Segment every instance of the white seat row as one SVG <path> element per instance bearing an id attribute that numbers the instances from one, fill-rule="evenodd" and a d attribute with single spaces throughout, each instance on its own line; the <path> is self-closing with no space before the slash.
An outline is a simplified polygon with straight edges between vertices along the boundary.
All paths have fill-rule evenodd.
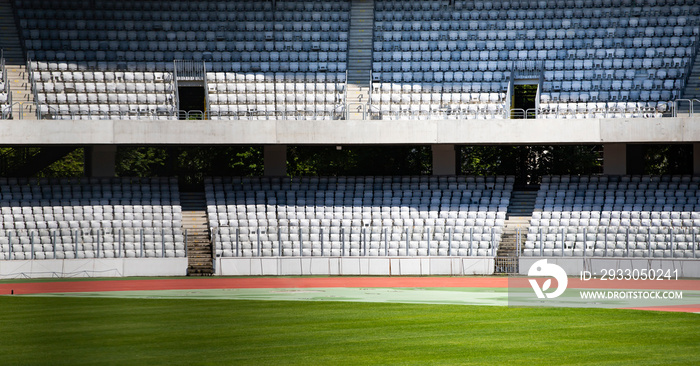
<path id="1" fill-rule="evenodd" d="M 150 180 L 122 178 L 106 179 L 63 179 L 59 180 L 2 178 L 0 185 L 0 259 L 32 259 L 114 257 L 157 256 L 183 257 L 185 252 L 177 180 L 154 179 Z"/>
<path id="2" fill-rule="evenodd" d="M 531 219 L 524 248 L 524 255 L 606 256 L 663 257 L 695 258 L 700 256 L 700 200 L 696 196 L 698 183 L 696 177 L 686 176 L 673 176 L 655 177 L 649 176 L 591 177 L 553 176 L 544 178 L 536 202 L 535 211 Z M 664 188 L 658 189 L 662 183 Z"/>
<path id="3" fill-rule="evenodd" d="M 218 254 L 226 256 L 319 255 L 493 255 L 499 243 L 514 177 L 489 177 L 488 182 L 482 177 L 457 177 L 446 178 L 430 177 L 337 177 L 327 178 L 304 179 L 296 185 L 287 179 L 254 181 L 216 178 L 206 182 L 207 211 L 210 223 L 219 234 Z M 461 185 L 468 186 L 474 190 L 460 190 Z M 322 242 L 327 246 L 321 251 Z"/>

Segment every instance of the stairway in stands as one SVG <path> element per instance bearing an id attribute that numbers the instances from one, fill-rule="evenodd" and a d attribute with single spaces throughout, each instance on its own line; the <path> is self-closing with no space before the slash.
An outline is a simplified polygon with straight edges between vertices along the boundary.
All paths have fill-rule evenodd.
<path id="1" fill-rule="evenodd" d="M 347 93 L 348 119 L 362 119 L 362 105 L 366 105 L 369 100 L 369 93 L 371 74 L 374 19 L 374 0 L 353 0 L 351 5 L 348 52 L 347 63 Z"/>
<path id="2" fill-rule="evenodd" d="M 211 276 L 214 271 L 213 266 L 212 247 L 206 210 L 206 200 L 203 192 L 180 192 L 180 201 L 182 209 L 182 219 L 183 231 L 186 232 L 187 243 L 188 267 L 187 272 L 188 276 Z"/>
<path id="3" fill-rule="evenodd" d="M 523 242 L 528 232 L 529 222 L 533 213 L 537 195 L 537 190 L 514 190 L 511 195 L 509 206 L 500 245 L 496 256 L 495 273 L 518 273 L 518 262 L 517 243 L 518 229 L 520 229 L 521 239 Z"/>
<path id="4" fill-rule="evenodd" d="M 700 99 L 700 61 L 696 58 L 689 75 L 686 86 L 682 95 L 682 99 Z M 689 109 L 687 103 L 684 103 L 679 106 L 680 112 L 687 113 Z M 697 103 L 694 107 L 700 107 Z"/>
<path id="5" fill-rule="evenodd" d="M 35 113 L 34 99 L 28 79 L 28 74 L 26 68 L 26 60 L 21 46 L 21 42 L 14 15 L 11 4 L 13 0 L 0 0 L 0 48 L 3 49 L 3 53 L 6 63 L 6 68 L 12 96 L 12 102 L 22 104 L 14 104 L 12 114 L 14 119 L 34 119 Z"/>

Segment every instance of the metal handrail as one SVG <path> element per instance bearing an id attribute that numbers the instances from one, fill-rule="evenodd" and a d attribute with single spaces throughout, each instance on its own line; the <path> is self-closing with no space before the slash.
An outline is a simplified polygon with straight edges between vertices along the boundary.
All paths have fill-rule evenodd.
<path id="1" fill-rule="evenodd" d="M 357 108 L 357 112 L 362 114 L 362 120 L 366 119 L 366 104 L 364 103 L 348 103 L 346 102 L 347 107 L 346 110 L 346 120 L 349 119 L 349 113 L 351 113 L 350 109 L 353 108 Z"/>
<path id="2" fill-rule="evenodd" d="M 39 101 L 35 73 L 31 59 L 27 59 L 27 67 L 28 77 L 31 83 L 31 90 L 34 98 L 34 102 L 36 109 L 35 113 L 37 118 L 41 119 L 39 112 Z"/>
<path id="3" fill-rule="evenodd" d="M 0 49 L 0 80 L 3 84 L 3 93 L 7 95 L 7 98 L 4 105 L 0 106 L 4 109 L 0 113 L 0 119 L 9 119 L 12 118 L 12 110 L 11 106 L 13 105 L 12 94 L 10 89 L 10 85 L 5 64 L 4 53 L 4 49 Z M 9 113 L 7 113 L 7 118 L 6 117 L 7 106 L 9 106 Z"/>
<path id="4" fill-rule="evenodd" d="M 689 104 L 689 108 L 688 112 L 690 116 L 694 116 L 694 106 L 695 102 L 700 103 L 700 100 L 696 99 L 678 99 L 674 101 L 673 102 L 673 117 L 677 117 L 679 108 L 682 104 L 680 103 L 686 102 Z"/>
<path id="5" fill-rule="evenodd" d="M 313 240 L 320 243 L 332 243 L 331 235 L 337 235 L 336 245 L 340 242 L 340 248 L 334 248 L 339 256 L 412 256 L 410 249 L 422 249 L 427 256 L 478 256 L 495 256 L 500 244 L 502 231 L 492 228 L 484 228 L 481 233 L 477 233 L 474 227 L 464 228 L 462 232 L 457 232 L 457 228 L 424 226 L 420 232 L 421 239 L 413 240 L 411 235 L 416 233 L 414 228 L 406 227 L 403 233 L 398 248 L 391 248 L 396 254 L 390 254 L 388 243 L 397 241 L 390 239 L 392 233 L 388 232 L 385 227 L 367 226 L 361 227 L 339 227 L 339 234 L 334 234 L 319 227 L 319 233 L 311 233 L 308 227 L 288 227 L 288 235 L 294 239 L 291 244 L 299 256 L 316 256 L 331 255 L 331 245 L 314 248 L 305 238 L 313 236 Z M 260 255 L 261 235 L 280 234 L 279 227 L 275 226 L 254 227 L 248 235 L 242 235 L 239 227 L 217 227 L 215 231 L 216 238 L 215 243 L 216 257 L 239 257 L 243 255 L 242 243 L 250 243 L 249 249 L 252 255 Z M 273 241 L 272 248 L 278 248 L 278 256 L 289 256 L 282 249 L 282 240 L 279 235 Z M 230 253 L 226 256 L 222 243 L 231 243 Z M 466 247 L 454 248 L 453 242 L 467 243 Z M 479 248 L 482 242 L 488 242 L 489 248 Z M 371 240 L 370 234 L 379 236 L 377 240 Z M 379 243 L 378 247 L 370 248 L 371 243 Z M 229 234 L 222 234 L 222 228 L 226 228 Z M 458 240 L 455 234 L 461 234 L 462 239 Z M 417 248 L 410 244 L 418 242 Z M 224 240 L 223 236 L 227 236 L 228 240 Z M 359 244 L 353 247 L 351 243 Z M 376 249 L 376 254 L 370 251 Z"/>
<path id="6" fill-rule="evenodd" d="M 663 235 L 665 243 L 670 243 L 669 249 L 663 249 L 670 251 L 671 257 L 676 258 L 682 257 L 675 255 L 675 251 L 683 250 L 683 258 L 689 249 L 686 244 L 690 244 L 691 258 L 697 258 L 700 253 L 700 233 L 695 228 L 683 227 L 659 227 L 653 228 L 659 232 L 652 234 L 652 228 L 646 228 L 636 227 L 636 233 L 632 233 L 628 227 L 624 233 L 624 240 L 608 240 L 608 226 L 596 226 L 594 227 L 584 227 L 583 232 L 575 235 L 573 240 L 566 240 L 567 233 L 564 227 L 559 227 L 561 231 L 553 233 L 549 232 L 545 233 L 540 226 L 535 232 L 534 240 L 526 240 L 524 246 L 520 237 L 518 245 L 523 249 L 530 244 L 529 255 L 520 255 L 533 257 L 542 256 L 556 256 L 579 255 L 586 257 L 639 257 L 639 253 L 646 258 L 652 257 L 652 245 L 647 245 L 646 249 L 639 249 L 629 246 L 632 242 L 639 243 L 638 239 L 630 242 L 630 235 L 641 235 L 647 237 L 640 242 L 650 244 L 652 235 Z M 597 248 L 588 243 L 600 241 L 588 239 L 588 235 L 597 235 L 604 233 L 603 248 Z M 555 234 L 553 242 L 561 246 L 553 248 L 545 248 L 544 237 L 549 234 Z M 610 244 L 623 244 L 623 248 L 609 248 Z M 678 235 L 685 235 L 685 240 L 677 240 Z M 686 243 L 684 248 L 680 247 L 679 242 Z M 578 239 L 578 234 L 582 234 L 583 240 Z M 692 237 L 688 242 L 688 234 Z"/>
<path id="7" fill-rule="evenodd" d="M 9 119 L 12 117 L 12 109 L 11 105 L 2 105 L 1 107 L 0 105 L 1 110 L 0 111 L 0 120 L 4 120 Z"/>
<path id="8" fill-rule="evenodd" d="M 174 60 L 174 70 L 176 73 L 178 79 L 185 80 L 200 80 L 204 78 L 206 73 L 205 68 L 204 62 L 202 62 L 191 60 Z"/>
<path id="9" fill-rule="evenodd" d="M 179 109 L 179 96 L 178 79 L 177 64 L 175 60 L 173 62 L 173 78 L 172 82 L 175 95 L 175 99 L 176 109 L 180 110 Z"/>
<path id="10" fill-rule="evenodd" d="M 209 94 L 208 83 L 206 75 L 206 62 L 202 61 L 204 71 L 203 78 L 204 87 L 205 99 L 205 112 L 210 110 L 211 107 Z M 203 118 L 206 119 L 206 112 Z"/>
<path id="11" fill-rule="evenodd" d="M 61 229 L 55 228 L 53 229 L 6 229 L 0 231 L 0 236 L 8 239 L 9 244 L 0 248 L 0 253 L 7 253 L 4 257 L 8 260 L 29 259 L 38 259 L 36 253 L 42 252 L 47 254 L 47 250 L 40 250 L 44 245 L 39 240 L 42 232 L 47 233 L 51 241 L 52 249 L 44 259 L 56 259 L 58 252 L 75 254 L 85 250 L 83 237 L 90 237 L 96 240 L 96 245 L 87 251 L 92 253 L 97 258 L 112 258 L 106 253 L 105 244 L 117 244 L 116 249 L 111 249 L 112 253 L 116 252 L 116 258 L 126 257 L 125 242 L 125 231 L 121 228 L 98 228 L 70 229 L 70 238 L 75 247 L 68 250 L 57 250 L 57 234 Z M 149 254 L 145 249 L 144 230 L 142 227 L 137 235 L 140 239 L 135 243 L 137 248 L 135 249 L 136 257 L 142 258 L 147 257 L 166 257 L 165 232 L 161 229 L 160 235 L 162 239 L 157 245 L 155 250 Z M 29 239 L 30 257 L 26 258 L 23 254 L 20 258 L 13 249 L 15 241 L 19 243 L 21 239 Z M 182 252 L 174 251 L 174 257 L 186 257 L 186 240 L 183 241 L 185 247 Z M 107 234 L 113 236 L 111 241 L 106 239 Z"/>
<path id="12" fill-rule="evenodd" d="M 524 119 L 561 118 L 573 117 L 580 118 L 657 118 L 662 117 L 665 111 L 672 110 L 676 117 L 679 104 L 686 102 L 690 103 L 689 115 L 694 115 L 694 103 L 700 103 L 697 99 L 681 99 L 673 102 L 671 109 L 659 108 L 655 109 L 649 108 L 623 109 L 616 108 L 575 110 L 562 108 L 551 109 L 547 108 L 515 109 L 456 109 L 444 108 L 436 109 L 388 111 L 374 105 L 369 106 L 369 111 L 364 103 L 348 103 L 349 108 L 357 108 L 358 112 L 362 114 L 362 120 L 368 117 L 377 118 L 385 118 L 390 117 L 408 119 L 434 119 L 456 117 L 455 119 L 502 119 L 517 118 Z M 42 119 L 56 119 L 62 116 L 72 118 L 81 117 L 105 119 L 123 119 L 127 117 L 134 117 L 148 119 L 156 119 L 156 117 L 170 117 L 196 120 L 209 119 L 216 117 L 226 119 L 245 119 L 259 117 L 272 120 L 280 120 L 295 119 L 299 117 L 312 117 L 312 119 L 325 119 L 329 117 L 336 120 L 349 117 L 350 110 L 345 110 L 341 104 L 330 111 L 305 111 L 267 110 L 236 112 L 206 111 L 195 110 L 187 111 L 172 108 L 165 110 L 103 111 L 96 112 L 87 110 L 71 111 L 62 111 L 46 103 L 37 105 L 37 118 Z M 33 107 L 34 103 L 24 103 L 16 102 L 11 105 L 20 105 L 23 112 L 19 118 L 23 118 L 24 111 L 29 110 Z"/>
<path id="13" fill-rule="evenodd" d="M 87 117 L 87 119 L 100 119 L 104 120 L 115 119 L 126 119 L 126 117 L 136 117 L 140 119 L 154 119 L 157 117 L 168 116 L 173 118 L 177 117 L 175 111 L 171 109 L 165 111 L 151 110 L 144 111 L 138 110 L 125 112 L 121 111 L 104 111 L 94 112 L 89 110 L 69 111 L 63 112 L 48 104 L 40 104 L 37 108 L 37 114 L 39 119 L 64 119 L 61 117 L 67 117 L 71 119 L 79 119 L 79 117 Z M 42 111 L 42 109 L 48 109 L 48 113 Z"/>
<path id="14" fill-rule="evenodd" d="M 325 119 L 321 117 L 331 117 L 335 120 L 344 118 L 346 113 L 342 105 L 338 105 L 331 112 L 315 111 L 299 111 L 289 112 L 285 110 L 275 111 L 266 110 L 262 111 L 253 111 L 237 112 L 233 113 L 217 111 L 208 111 L 204 113 L 205 119 L 213 119 L 213 117 L 217 117 L 220 119 L 231 119 L 235 120 L 240 119 L 244 119 L 254 117 L 266 117 L 263 119 L 276 120 L 296 119 L 296 117 L 314 117 L 314 119 Z M 187 111 L 178 111 L 180 116 L 188 116 Z"/>

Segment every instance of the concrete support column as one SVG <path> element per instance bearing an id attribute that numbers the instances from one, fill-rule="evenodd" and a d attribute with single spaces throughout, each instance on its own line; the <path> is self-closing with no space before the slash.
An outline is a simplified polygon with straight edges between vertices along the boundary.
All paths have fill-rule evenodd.
<path id="1" fill-rule="evenodd" d="M 627 174 L 627 144 L 623 143 L 613 143 L 603 145 L 603 172 L 607 175 L 623 175 Z"/>
<path id="2" fill-rule="evenodd" d="M 286 145 L 265 145 L 263 153 L 264 155 L 264 176 L 286 176 L 287 172 L 287 166 Z"/>
<path id="3" fill-rule="evenodd" d="M 700 175 L 700 143 L 693 143 L 693 174 L 696 175 Z"/>
<path id="4" fill-rule="evenodd" d="M 454 145 L 432 145 L 432 166 L 433 175 L 456 175 L 456 154 Z"/>
<path id="5" fill-rule="evenodd" d="M 114 177 L 116 174 L 116 153 L 117 149 L 116 145 L 93 145 L 85 148 L 85 163 L 84 167 L 86 177 Z"/>

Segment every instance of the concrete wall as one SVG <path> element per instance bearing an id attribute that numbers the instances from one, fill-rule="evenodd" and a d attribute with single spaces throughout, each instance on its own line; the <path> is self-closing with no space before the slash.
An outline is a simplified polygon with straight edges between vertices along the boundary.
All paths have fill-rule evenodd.
<path id="1" fill-rule="evenodd" d="M 20 145 L 57 144 L 249 144 L 275 145 L 280 144 L 325 144 L 338 145 L 361 144 L 592 144 L 638 142 L 643 143 L 700 142 L 699 117 L 676 118 L 592 119 L 468 120 L 351 120 L 344 121 L 242 120 L 189 121 L 184 120 L 0 120 L 0 144 Z"/>
<path id="2" fill-rule="evenodd" d="M 422 275 L 486 275 L 493 274 L 494 268 L 494 259 L 477 257 L 404 257 L 397 258 L 387 257 L 262 257 L 239 258 L 216 258 L 215 273 L 222 276 L 289 275 Z"/>
<path id="3" fill-rule="evenodd" d="M 188 264 L 188 258 L 102 258 L 98 259 L 17 260 L 10 260 L 0 261 L 0 279 L 23 278 L 90 277 L 122 277 L 145 276 L 185 276 Z"/>
<path id="4" fill-rule="evenodd" d="M 602 276 L 602 269 L 639 269 L 656 270 L 661 269 L 665 270 L 670 269 L 671 271 L 678 270 L 678 276 L 686 278 L 700 278 L 700 260 L 694 259 L 678 259 L 646 258 L 642 259 L 616 258 L 582 258 L 542 257 L 521 257 L 519 263 L 519 270 L 520 274 L 527 275 L 529 269 L 536 261 L 547 258 L 547 262 L 556 264 L 560 266 L 571 276 L 579 276 L 583 270 L 589 271 L 598 276 Z"/>

